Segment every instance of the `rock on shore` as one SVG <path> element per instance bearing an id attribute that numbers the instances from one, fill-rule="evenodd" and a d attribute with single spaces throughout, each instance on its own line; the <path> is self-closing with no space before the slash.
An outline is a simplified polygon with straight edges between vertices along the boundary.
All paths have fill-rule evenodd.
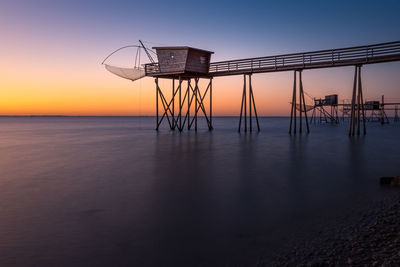
<path id="1" fill-rule="evenodd" d="M 322 233 L 317 239 L 310 240 L 299 248 L 295 248 L 290 252 L 285 255 L 280 255 L 272 262 L 259 264 L 262 266 L 352 266 L 400 266 L 400 196 L 388 202 L 382 203 L 378 209 L 374 209 L 363 214 L 357 222 L 339 226 L 331 232 L 327 234 Z"/>

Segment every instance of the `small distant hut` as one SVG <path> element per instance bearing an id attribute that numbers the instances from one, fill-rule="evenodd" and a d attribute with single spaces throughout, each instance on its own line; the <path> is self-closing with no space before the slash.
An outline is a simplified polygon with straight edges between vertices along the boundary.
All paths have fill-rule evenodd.
<path id="1" fill-rule="evenodd" d="M 334 95 L 328 95 L 323 99 L 314 99 L 314 102 L 315 106 L 337 106 L 338 104 L 338 95 L 336 94 L 332 94 Z"/>
<path id="2" fill-rule="evenodd" d="M 177 46 L 173 47 L 153 47 L 156 51 L 158 59 L 159 69 L 159 73 L 162 75 L 174 75 L 195 76 L 208 74 L 209 70 L 211 55 L 213 52 L 185 46 Z"/>
<path id="3" fill-rule="evenodd" d="M 329 95 L 325 96 L 325 105 L 333 106 L 338 104 L 338 95 L 336 94 L 332 94 L 334 95 Z"/>
<path id="4" fill-rule="evenodd" d="M 380 110 L 380 102 L 378 101 L 366 101 L 364 105 L 364 108 L 368 110 Z"/>

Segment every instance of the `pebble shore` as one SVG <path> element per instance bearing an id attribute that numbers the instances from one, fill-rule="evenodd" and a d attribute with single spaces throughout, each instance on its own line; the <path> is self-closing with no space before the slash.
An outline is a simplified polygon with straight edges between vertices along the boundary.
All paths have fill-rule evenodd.
<path id="1" fill-rule="evenodd" d="M 400 266 L 400 196 L 388 200 L 380 203 L 372 209 L 364 212 L 358 216 L 356 221 L 350 221 L 344 225 L 339 226 L 335 229 L 328 229 L 320 233 L 317 238 L 310 240 L 286 254 L 278 256 L 271 262 L 261 264 L 258 266 Z"/>

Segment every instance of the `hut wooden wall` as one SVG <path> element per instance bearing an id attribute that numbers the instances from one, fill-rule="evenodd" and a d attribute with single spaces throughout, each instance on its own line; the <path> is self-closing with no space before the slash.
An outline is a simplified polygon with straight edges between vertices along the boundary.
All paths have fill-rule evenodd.
<path id="1" fill-rule="evenodd" d="M 190 72 L 199 73 L 208 73 L 209 69 L 210 60 L 210 56 L 211 54 L 207 52 L 190 49 L 188 55 L 186 66 L 186 71 Z M 203 58 L 204 60 L 201 59 Z"/>
<path id="2" fill-rule="evenodd" d="M 188 53 L 188 49 L 157 49 L 157 55 L 161 73 L 162 72 L 169 73 L 184 72 Z M 170 53 L 174 53 L 174 57 L 172 58 Z"/>

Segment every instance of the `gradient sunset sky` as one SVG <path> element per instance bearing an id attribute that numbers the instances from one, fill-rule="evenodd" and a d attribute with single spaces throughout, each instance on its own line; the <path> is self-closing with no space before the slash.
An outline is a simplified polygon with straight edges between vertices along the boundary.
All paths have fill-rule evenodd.
<path id="1" fill-rule="evenodd" d="M 141 39 L 159 45 L 185 45 L 213 51 L 212 61 L 272 55 L 352 46 L 400 40 L 400 1 L 199 1 L 114 1 L 0 0 L 0 69 L 0 115 L 46 114 L 53 115 L 154 115 L 155 103 L 154 79 L 148 77 L 132 83 L 108 73 L 100 63 L 110 52 L 124 45 L 135 44 Z M 289 115 L 293 72 L 253 75 L 253 87 L 259 115 Z M 340 100 L 350 98 L 354 72 L 353 66 L 331 69 L 303 71 L 304 90 L 309 94 L 316 97 L 337 93 Z M 362 72 L 365 99 L 378 99 L 383 93 L 387 99 L 400 98 L 400 62 L 364 66 Z M 240 101 L 242 86 L 242 76 L 214 78 L 213 91 L 214 115 L 237 115 L 240 111 Z M 161 87 L 170 88 L 170 81 L 161 81 Z"/>

